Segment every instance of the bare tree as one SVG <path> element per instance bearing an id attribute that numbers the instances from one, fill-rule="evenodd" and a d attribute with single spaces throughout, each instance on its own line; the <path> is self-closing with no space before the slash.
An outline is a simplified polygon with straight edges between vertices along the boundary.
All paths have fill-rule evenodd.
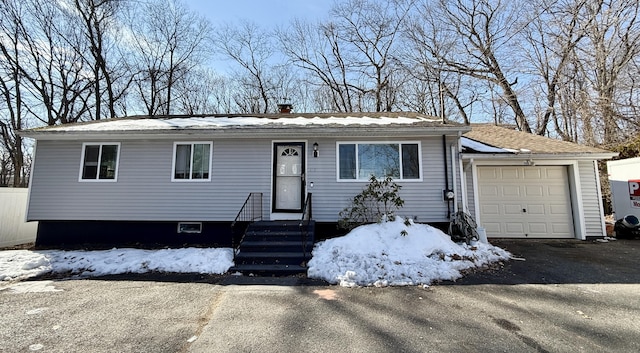
<path id="1" fill-rule="evenodd" d="M 344 48 L 337 34 L 337 30 L 333 23 L 326 23 L 315 26 L 295 19 L 288 30 L 278 30 L 277 34 L 280 41 L 280 47 L 283 52 L 295 66 L 304 70 L 308 73 L 306 84 L 316 87 L 315 91 L 318 96 L 316 100 L 321 111 L 339 111 L 346 112 L 355 111 L 354 106 L 358 96 L 362 94 L 362 89 L 350 81 L 346 60 L 343 54 Z"/>
<path id="2" fill-rule="evenodd" d="M 236 97 L 236 103 L 242 111 L 254 113 L 266 113 L 272 111 L 278 98 L 274 96 L 275 92 L 275 86 L 271 75 L 275 65 L 273 62 L 276 51 L 276 44 L 271 38 L 270 33 L 252 22 L 244 21 L 237 27 L 227 24 L 218 29 L 214 41 L 215 46 L 220 52 L 222 56 L 230 60 L 240 68 L 233 73 L 242 87 L 242 93 Z"/>
<path id="3" fill-rule="evenodd" d="M 134 48 L 130 54 L 133 58 L 132 71 L 138 74 L 134 83 L 148 115 L 167 114 L 173 113 L 172 104 L 177 98 L 175 90 L 178 82 L 182 80 L 199 65 L 203 63 L 205 55 L 209 50 L 207 46 L 211 31 L 210 23 L 203 17 L 189 10 L 181 0 L 147 2 L 142 6 L 129 9 L 127 21 L 131 28 L 130 36 Z"/>
<path id="4" fill-rule="evenodd" d="M 195 69 L 190 71 L 175 83 L 174 98 L 175 106 L 182 114 L 196 114 L 219 113 L 225 111 L 222 104 L 218 104 L 215 97 L 224 96 L 219 94 L 220 90 L 225 90 L 225 79 L 210 69 Z M 227 100 L 223 98 L 223 101 Z"/>
<path id="5" fill-rule="evenodd" d="M 76 49 L 68 47 L 70 35 L 60 10 L 55 3 L 41 3 L 34 1 L 4 1 L 0 6 L 2 17 L 0 21 L 0 67 L 1 71 L 0 90 L 4 100 L 3 112 L 0 116 L 0 129 L 5 149 L 10 156 L 15 174 L 14 183 L 19 184 L 27 182 L 20 177 L 26 175 L 24 159 L 23 141 L 16 131 L 29 127 L 28 122 L 38 120 L 47 125 L 74 122 L 80 119 L 89 109 L 87 98 L 91 92 L 91 81 L 87 79 L 84 64 Z"/>
<path id="6" fill-rule="evenodd" d="M 331 18 L 320 23 L 313 24 L 295 20 L 287 30 L 280 29 L 277 33 L 281 43 L 281 48 L 293 64 L 307 72 L 307 83 L 317 87 L 317 92 L 326 98 L 321 98 L 323 109 L 327 110 L 348 111 L 366 110 L 385 111 L 392 110 L 397 101 L 397 87 L 394 75 L 400 69 L 393 55 L 398 50 L 401 30 L 404 22 L 413 5 L 413 1 L 393 0 L 350 0 L 336 3 L 330 12 Z"/>
<path id="7" fill-rule="evenodd" d="M 534 5 L 530 14 L 531 18 L 527 27 L 523 31 L 523 35 L 526 40 L 521 51 L 526 54 L 540 81 L 543 94 L 540 100 L 541 111 L 536 122 L 535 132 L 540 135 L 546 135 L 551 121 L 555 127 L 555 131 L 563 140 L 574 141 L 569 128 L 570 122 L 574 116 L 564 116 L 557 110 L 558 87 L 576 76 L 568 76 L 568 67 L 576 59 L 575 50 L 586 37 L 588 28 L 595 18 L 586 11 L 586 4 L 585 0 L 559 2 L 555 1 L 542 0 Z M 534 8 L 541 8 L 545 10 L 536 14 Z"/>
<path id="8" fill-rule="evenodd" d="M 404 104 L 410 106 L 412 101 L 422 106 L 416 110 L 451 121 L 458 120 L 470 125 L 471 121 L 468 111 L 477 100 L 477 85 L 473 85 L 468 77 L 457 72 L 449 70 L 439 57 L 439 53 L 448 52 L 455 46 L 455 37 L 446 35 L 440 31 L 439 24 L 440 20 L 436 13 L 427 8 L 422 8 L 419 15 L 414 15 L 412 20 L 408 22 L 404 32 L 407 39 L 407 44 L 402 54 L 405 59 L 403 63 L 405 71 L 411 78 L 405 86 L 409 86 L 409 97 Z"/>
<path id="9" fill-rule="evenodd" d="M 0 178 L 0 186 L 8 185 L 10 181 L 10 176 L 13 176 L 13 186 L 20 186 L 22 182 L 22 171 L 24 154 L 21 137 L 14 132 L 22 128 L 24 118 L 22 97 L 19 51 L 19 42 L 20 22 L 22 9 L 15 3 L 3 2 L 0 6 L 3 15 L 0 19 L 0 25 L 2 29 L 2 35 L 0 39 L 0 48 L 2 52 L 0 63 L 0 92 L 3 98 L 0 102 L 4 103 L 0 108 L 0 134 L 2 141 L 0 148 L 0 164 L 1 169 Z"/>
<path id="10" fill-rule="evenodd" d="M 73 0 L 73 8 L 60 7 L 66 11 L 69 25 L 75 26 L 80 36 L 72 39 L 68 46 L 78 51 L 83 58 L 83 61 L 91 67 L 94 99 L 92 118 L 97 120 L 104 117 L 108 118 L 118 116 L 115 109 L 117 100 L 122 96 L 124 90 L 118 92 L 116 81 L 121 78 L 123 61 L 117 54 L 114 38 L 117 34 L 117 16 L 122 7 L 127 3 L 123 0 Z M 82 40 L 87 44 L 81 47 L 75 46 Z M 103 105 L 106 105 L 107 112 L 103 112 Z"/>
<path id="11" fill-rule="evenodd" d="M 597 19 L 591 22 L 588 31 L 589 45 L 579 48 L 582 57 L 587 58 L 587 63 L 592 70 L 593 74 L 588 76 L 591 84 L 597 96 L 595 104 L 596 114 L 601 116 L 603 132 L 602 141 L 607 144 L 615 142 L 628 137 L 623 132 L 623 126 L 630 124 L 637 127 L 638 121 L 636 116 L 624 116 L 621 111 L 618 96 L 627 96 L 620 91 L 621 78 L 640 52 L 640 22 L 638 18 L 640 7 L 640 1 L 636 0 L 617 1 L 603 0 L 590 0 L 587 5 L 589 13 Z"/>
<path id="12" fill-rule="evenodd" d="M 338 39 L 344 43 L 348 49 L 346 57 L 361 88 L 367 95 L 372 95 L 374 111 L 390 111 L 395 100 L 394 96 L 395 86 L 391 88 L 394 72 L 400 69 L 394 66 L 395 61 L 393 55 L 394 51 L 399 50 L 398 43 L 402 27 L 413 5 L 413 1 L 389 0 L 350 0 L 336 3 L 330 12 L 334 19 L 335 32 Z"/>
<path id="13" fill-rule="evenodd" d="M 517 4 L 509 2 L 477 0 L 463 0 L 449 1 L 441 0 L 436 4 L 427 1 L 421 6 L 420 11 L 425 14 L 430 14 L 426 17 L 438 20 L 432 23 L 434 40 L 424 42 L 428 51 L 436 57 L 438 61 L 444 64 L 443 70 L 465 75 L 497 87 L 501 90 L 501 97 L 511 109 L 514 115 L 514 121 L 521 130 L 531 132 L 530 125 L 522 108 L 515 88 L 518 78 L 508 79 L 507 64 L 515 65 L 511 51 L 507 50 L 508 46 L 513 44 L 514 33 L 521 29 L 519 8 Z M 446 37 L 455 45 L 447 50 L 442 51 L 440 47 L 431 45 Z"/>

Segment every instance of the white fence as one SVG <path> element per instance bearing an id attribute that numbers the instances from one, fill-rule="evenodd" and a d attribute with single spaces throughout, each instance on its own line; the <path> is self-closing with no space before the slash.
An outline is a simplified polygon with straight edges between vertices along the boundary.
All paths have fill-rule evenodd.
<path id="1" fill-rule="evenodd" d="M 5 247 L 35 242 L 37 229 L 37 222 L 25 222 L 25 214 L 27 205 L 28 193 L 28 189 L 24 188 L 0 188 L 0 247 Z"/>

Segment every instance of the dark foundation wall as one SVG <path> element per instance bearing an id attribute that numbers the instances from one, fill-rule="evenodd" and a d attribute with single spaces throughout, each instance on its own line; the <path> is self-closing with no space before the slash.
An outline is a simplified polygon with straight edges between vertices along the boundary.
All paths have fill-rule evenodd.
<path id="1" fill-rule="evenodd" d="M 36 248 L 87 249 L 108 249 L 116 247 L 154 248 L 195 246 L 208 247 L 232 247 L 232 231 L 230 222 L 202 222 L 202 233 L 177 233 L 178 222 L 146 222 L 124 221 L 39 221 L 36 243 Z"/>
<path id="2" fill-rule="evenodd" d="M 115 247 L 158 248 L 170 247 L 174 248 L 194 246 L 199 247 L 232 247 L 233 234 L 230 222 L 202 222 L 202 233 L 177 233 L 178 222 L 146 222 L 124 221 L 39 221 L 36 243 L 36 248 L 77 249 L 110 249 Z M 316 222 L 315 231 L 315 242 L 345 235 L 348 231 L 337 228 L 337 223 L 327 222 Z M 235 243 L 237 245 L 247 224 L 247 223 L 236 226 Z M 448 223 L 432 223 L 433 226 L 447 232 Z"/>

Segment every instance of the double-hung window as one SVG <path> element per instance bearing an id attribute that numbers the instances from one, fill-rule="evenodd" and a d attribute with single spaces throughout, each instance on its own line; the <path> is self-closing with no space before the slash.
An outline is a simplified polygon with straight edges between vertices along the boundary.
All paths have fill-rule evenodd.
<path id="1" fill-rule="evenodd" d="M 79 181 L 117 181 L 118 163 L 119 157 L 120 143 L 83 143 Z"/>
<path id="2" fill-rule="evenodd" d="M 212 142 L 176 142 L 174 145 L 173 162 L 172 181 L 182 181 L 186 180 L 197 181 L 211 181 Z"/>
<path id="3" fill-rule="evenodd" d="M 419 142 L 398 142 L 400 143 L 386 142 L 381 143 L 375 142 L 339 142 L 337 146 L 338 162 L 338 180 L 349 180 L 366 181 L 372 176 L 379 178 L 384 178 L 389 177 L 399 180 L 421 180 L 420 150 L 420 146 Z"/>

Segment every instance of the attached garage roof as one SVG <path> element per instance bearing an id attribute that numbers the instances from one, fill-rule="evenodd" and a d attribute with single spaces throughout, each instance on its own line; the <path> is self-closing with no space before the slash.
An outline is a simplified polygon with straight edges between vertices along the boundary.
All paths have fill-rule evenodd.
<path id="1" fill-rule="evenodd" d="M 610 158 L 618 154 L 597 148 L 581 145 L 575 143 L 553 139 L 546 137 L 519 131 L 510 128 L 488 124 L 474 124 L 471 131 L 466 132 L 463 136 L 473 141 L 495 148 L 502 149 L 506 152 L 519 153 L 527 153 L 547 155 L 602 155 L 601 158 Z M 464 151 L 468 153 L 498 153 L 470 146 Z"/>

